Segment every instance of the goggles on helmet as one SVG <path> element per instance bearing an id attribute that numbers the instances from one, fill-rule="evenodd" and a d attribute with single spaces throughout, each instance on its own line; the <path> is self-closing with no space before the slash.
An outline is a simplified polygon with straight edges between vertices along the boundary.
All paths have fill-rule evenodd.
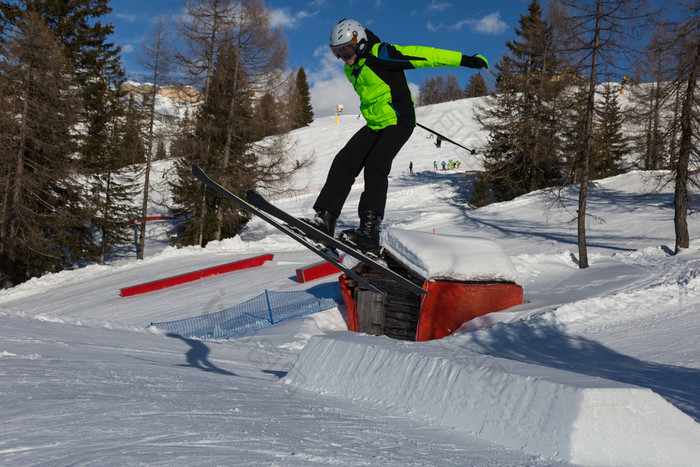
<path id="1" fill-rule="evenodd" d="M 330 48 L 333 54 L 339 59 L 349 59 L 353 57 L 357 51 L 357 45 L 355 40 L 341 45 L 335 46 L 331 46 Z"/>

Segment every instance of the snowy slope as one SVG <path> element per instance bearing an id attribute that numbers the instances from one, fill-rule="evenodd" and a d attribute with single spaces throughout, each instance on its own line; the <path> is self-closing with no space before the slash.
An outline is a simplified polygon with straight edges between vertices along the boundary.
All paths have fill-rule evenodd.
<path id="1" fill-rule="evenodd" d="M 194 341 L 147 328 L 150 322 L 185 318 L 223 309 L 269 290 L 301 290 L 318 284 L 296 284 L 293 270 L 318 259 L 256 219 L 237 237 L 204 248 L 168 248 L 169 223 L 153 223 L 145 261 L 135 262 L 133 251 L 108 266 L 93 266 L 38 278 L 0 293 L 0 391 L 2 398 L 0 433 L 0 465 L 120 465 L 140 463 L 159 465 L 291 465 L 367 464 L 418 465 L 696 465 L 700 454 L 700 301 L 698 217 L 690 216 L 691 249 L 673 256 L 673 186 L 667 173 L 631 173 L 598 182 L 590 194 L 588 239 L 590 267 L 581 271 L 576 265 L 575 189 L 563 193 L 564 207 L 553 204 L 551 194 L 542 191 L 474 211 L 466 207 L 469 185 L 465 170 L 478 169 L 480 160 L 445 142 L 438 150 L 426 131 L 418 129 L 394 162 L 385 224 L 391 228 L 489 240 L 510 257 L 517 282 L 524 287 L 525 304 L 466 323 L 456 335 L 430 343 L 408 343 L 346 331 L 343 307 L 281 324 L 246 338 L 223 341 Z M 291 134 L 295 143 L 289 161 L 312 154 L 316 164 L 296 175 L 297 196 L 276 199 L 282 208 L 308 216 L 332 156 L 363 122 L 347 114 L 338 121 L 327 117 Z M 264 253 L 275 253 L 275 259 L 256 270 L 236 272 L 140 296 L 121 298 L 119 288 Z M 419 121 L 470 147 L 481 147 L 485 138 L 471 118 L 473 99 L 419 108 Z M 340 220 L 338 228 L 352 227 L 363 181 L 359 178 Z M 433 161 L 462 160 L 461 172 L 433 172 Z M 159 181 L 167 161 L 153 167 L 153 178 Z M 168 199 L 164 182 L 153 196 Z M 155 204 L 152 214 L 165 214 Z M 411 161 L 416 174 L 406 173 Z"/>

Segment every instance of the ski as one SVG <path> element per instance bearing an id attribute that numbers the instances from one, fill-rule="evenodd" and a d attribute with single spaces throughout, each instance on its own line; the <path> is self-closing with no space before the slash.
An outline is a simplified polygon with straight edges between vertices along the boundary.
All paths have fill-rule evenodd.
<path id="1" fill-rule="evenodd" d="M 264 212 L 242 198 L 239 197 L 214 181 L 196 164 L 192 164 L 192 172 L 196 178 L 212 189 L 228 199 L 234 202 L 247 211 L 259 217 L 321 257 L 361 284 L 362 287 L 379 294 L 383 294 L 383 292 L 340 262 L 339 258 L 313 243 L 303 236 L 296 233 L 288 227 L 281 224 Z"/>
<path id="2" fill-rule="evenodd" d="M 401 287 L 413 293 L 420 295 L 428 294 L 430 293 L 426 290 L 359 251 L 344 243 L 337 239 L 326 234 L 275 206 L 254 190 L 247 190 L 245 196 L 247 201 L 254 206 L 268 214 L 273 216 L 293 228 L 302 232 L 308 237 L 321 243 L 343 251 L 348 255 L 353 257 L 365 264 L 376 270 L 386 278 L 391 280 Z"/>

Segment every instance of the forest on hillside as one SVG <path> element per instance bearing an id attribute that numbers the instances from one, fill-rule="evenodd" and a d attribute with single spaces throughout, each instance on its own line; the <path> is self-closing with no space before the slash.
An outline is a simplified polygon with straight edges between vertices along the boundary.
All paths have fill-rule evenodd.
<path id="1" fill-rule="evenodd" d="M 314 121 L 305 69 L 289 70 L 284 32 L 270 25 L 269 12 L 262 0 L 184 0 L 177 20 L 157 18 L 140 47 L 140 65 L 148 71 L 148 85 L 128 84 L 118 48 L 109 39 L 115 28 L 102 20 L 111 11 L 108 0 L 0 0 L 0 198 L 0 287 L 10 287 L 45 273 L 108 261 L 119 246 L 133 241 L 131 220 L 141 220 L 136 257 L 143 258 L 149 202 L 150 166 L 154 160 L 171 157 L 177 170 L 167 178 L 174 197 L 170 211 L 180 219 L 177 243 L 197 246 L 232 236 L 249 220 L 249 215 L 204 188 L 190 173 L 190 165 L 196 162 L 236 194 L 257 186 L 283 191 L 291 174 L 311 160 L 288 161 L 289 132 Z M 580 184 L 578 230 L 581 267 L 586 267 L 586 198 L 589 181 L 633 170 L 674 170 L 676 251 L 688 247 L 687 215 L 694 179 L 688 176 L 698 162 L 700 43 L 700 3 L 696 0 L 674 3 L 672 9 L 655 10 L 642 0 L 552 0 L 543 5 L 533 0 L 522 14 L 507 53 L 491 66 L 494 82 L 487 85 L 479 73 L 463 89 L 452 76 L 433 78 L 424 82 L 416 102 L 422 104 L 489 95 L 476 115 L 488 139 L 471 203 L 474 208 L 493 202 L 511 199 L 534 190 Z M 165 97 L 183 103 L 184 113 L 175 118 L 157 113 L 156 99 Z M 623 92 L 633 96 L 633 105 L 622 108 L 618 99 Z"/>

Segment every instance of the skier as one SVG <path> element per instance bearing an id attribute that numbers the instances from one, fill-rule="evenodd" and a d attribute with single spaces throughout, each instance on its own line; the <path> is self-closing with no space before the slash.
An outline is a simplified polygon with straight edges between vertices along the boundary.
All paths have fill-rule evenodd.
<path id="1" fill-rule="evenodd" d="M 448 66 L 453 67 L 488 68 L 488 61 L 481 55 L 468 56 L 459 52 L 420 46 L 400 46 L 383 42 L 372 32 L 355 20 L 343 19 L 331 29 L 330 47 L 333 54 L 345 63 L 344 72 L 360 98 L 360 108 L 367 124 L 351 137 L 345 146 L 335 157 L 330 167 L 326 181 L 314 205 L 315 217 L 306 221 L 329 235 L 334 236 L 336 222 L 353 184 L 360 171 L 364 168 L 365 187 L 359 202 L 359 227 L 343 231 L 339 236 L 340 240 L 372 256 L 379 256 L 379 243 L 380 225 L 384 215 L 388 186 L 388 177 L 394 157 L 409 138 L 416 124 L 414 104 L 404 72 L 408 69 Z"/>

